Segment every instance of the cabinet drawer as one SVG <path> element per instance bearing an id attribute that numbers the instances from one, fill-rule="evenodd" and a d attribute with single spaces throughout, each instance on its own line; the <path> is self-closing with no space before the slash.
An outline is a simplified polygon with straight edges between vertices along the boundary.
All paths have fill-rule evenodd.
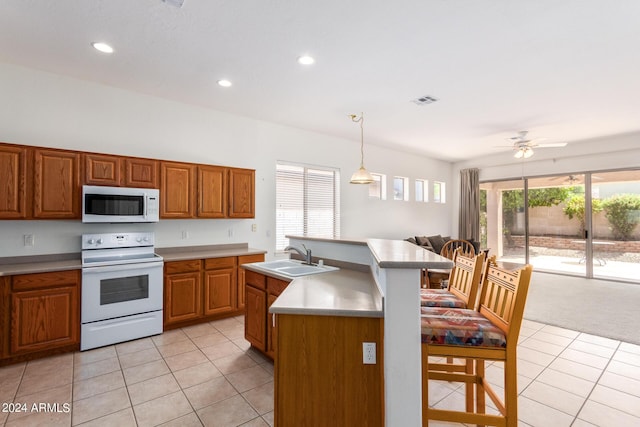
<path id="1" fill-rule="evenodd" d="M 283 280 L 277 279 L 271 277 L 267 277 L 267 289 L 268 293 L 277 296 L 288 286 L 289 282 Z"/>
<path id="2" fill-rule="evenodd" d="M 196 271 L 200 270 L 201 266 L 201 260 L 196 260 L 177 261 L 169 262 L 165 262 L 164 266 L 165 270 L 165 274 L 169 274 L 189 272 Z"/>
<path id="3" fill-rule="evenodd" d="M 264 254 L 254 254 L 256 255 L 251 255 L 239 256 L 238 259 L 238 266 L 240 266 L 243 264 L 253 263 L 258 262 L 263 262 L 265 257 Z"/>
<path id="4" fill-rule="evenodd" d="M 80 270 L 70 270 L 66 271 L 29 274 L 12 276 L 12 291 L 20 291 L 53 287 L 66 286 L 79 283 L 80 279 Z"/>
<path id="5" fill-rule="evenodd" d="M 236 263 L 236 257 L 223 257 L 221 258 L 213 258 L 205 259 L 205 269 L 213 269 L 224 268 L 235 267 Z"/>
<path id="6" fill-rule="evenodd" d="M 245 273 L 245 281 L 247 285 L 250 285 L 260 289 L 266 289 L 266 277 L 262 274 L 247 270 Z"/>

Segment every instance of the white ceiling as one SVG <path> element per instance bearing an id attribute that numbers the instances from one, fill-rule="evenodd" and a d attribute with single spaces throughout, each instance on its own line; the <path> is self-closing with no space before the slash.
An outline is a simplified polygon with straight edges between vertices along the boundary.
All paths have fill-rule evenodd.
<path id="1" fill-rule="evenodd" d="M 570 142 L 564 150 L 584 139 L 640 130 L 640 0 L 413 0 L 320 0 L 185 0 L 181 9 L 157 0 L 1 0 L 0 5 L 0 62 L 12 63 L 258 119 L 337 136 L 359 142 L 359 127 L 351 122 L 347 114 L 365 112 L 365 143 L 393 147 L 451 161 L 470 159 L 499 150 L 519 130 L 529 130 L 531 138 L 546 137 L 546 142 Z M 115 53 L 109 56 L 96 52 L 89 43 L 102 40 L 114 46 Z M 419 107 L 410 100 L 425 95 L 437 97 L 437 103 Z M 315 57 L 316 64 L 304 67 L 295 62 L 299 55 L 307 53 Z M 221 77 L 233 81 L 233 87 L 225 89 L 215 84 Z"/>

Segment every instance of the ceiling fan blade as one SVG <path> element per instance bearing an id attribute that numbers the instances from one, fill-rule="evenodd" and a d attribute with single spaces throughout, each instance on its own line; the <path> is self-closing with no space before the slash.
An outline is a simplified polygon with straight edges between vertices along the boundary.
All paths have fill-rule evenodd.
<path id="1" fill-rule="evenodd" d="M 539 144 L 535 144 L 535 147 L 544 148 L 551 148 L 564 147 L 568 144 L 565 142 L 562 142 L 558 143 L 549 143 Z"/>

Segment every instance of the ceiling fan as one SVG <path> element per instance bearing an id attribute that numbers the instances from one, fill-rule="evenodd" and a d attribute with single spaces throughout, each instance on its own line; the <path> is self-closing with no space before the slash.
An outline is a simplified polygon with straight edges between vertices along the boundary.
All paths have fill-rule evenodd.
<path id="1" fill-rule="evenodd" d="M 517 135 L 508 139 L 509 141 L 513 142 L 512 148 L 515 152 L 514 157 L 518 159 L 531 157 L 534 153 L 533 148 L 546 148 L 563 147 L 567 145 L 567 142 L 551 143 L 541 143 L 535 142 L 544 140 L 544 138 L 532 139 L 528 138 L 528 131 L 519 131 Z"/>

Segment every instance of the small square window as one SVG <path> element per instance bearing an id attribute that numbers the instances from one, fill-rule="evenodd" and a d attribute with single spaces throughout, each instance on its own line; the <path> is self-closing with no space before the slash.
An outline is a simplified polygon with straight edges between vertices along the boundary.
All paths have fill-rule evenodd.
<path id="1" fill-rule="evenodd" d="M 386 175 L 374 173 L 371 173 L 374 179 L 373 183 L 369 184 L 369 198 L 373 199 L 386 200 Z"/>
<path id="2" fill-rule="evenodd" d="M 433 201 L 436 203 L 442 203 L 442 204 L 446 203 L 446 199 L 445 194 L 446 192 L 445 183 L 443 182 L 434 181 L 433 188 Z"/>
<path id="3" fill-rule="evenodd" d="M 404 177 L 399 177 L 395 176 L 394 179 L 394 200 L 401 200 L 408 201 L 409 194 L 408 187 L 408 178 Z"/>
<path id="4" fill-rule="evenodd" d="M 426 180 L 420 179 L 416 179 L 415 184 L 415 200 L 418 202 L 428 202 L 428 181 Z"/>

